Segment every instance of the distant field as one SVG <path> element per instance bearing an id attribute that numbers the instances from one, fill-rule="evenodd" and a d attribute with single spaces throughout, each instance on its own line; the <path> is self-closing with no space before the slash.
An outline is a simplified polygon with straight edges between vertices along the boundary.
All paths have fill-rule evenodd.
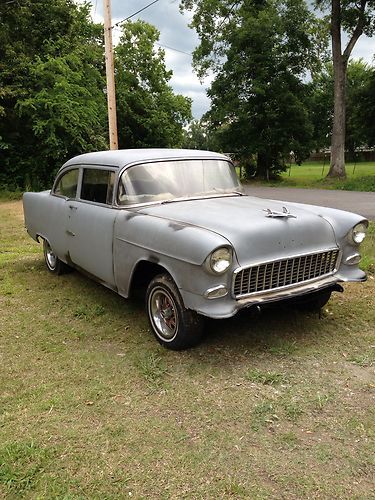
<path id="1" fill-rule="evenodd" d="M 369 273 L 369 281 L 361 284 L 345 284 L 345 293 L 335 295 L 320 314 L 302 314 L 291 308 L 271 309 L 258 316 L 245 312 L 230 320 L 206 322 L 206 342 L 191 351 L 176 353 L 160 348 L 150 333 L 142 301 L 124 299 L 76 272 L 59 277 L 49 274 L 44 265 L 41 247 L 28 237 L 24 229 L 21 202 L 0 202 L 0 499 L 7 499 L 181 499 L 373 499 L 375 451 L 374 447 L 375 281 L 374 277 L 375 223 L 362 250 L 364 267 Z"/>

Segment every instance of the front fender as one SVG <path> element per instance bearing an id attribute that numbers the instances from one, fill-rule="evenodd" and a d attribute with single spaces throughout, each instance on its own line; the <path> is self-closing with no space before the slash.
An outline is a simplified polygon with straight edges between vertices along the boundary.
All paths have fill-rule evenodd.
<path id="1" fill-rule="evenodd" d="M 311 212 L 323 218 L 329 222 L 333 229 L 338 243 L 344 239 L 351 229 L 353 227 L 360 222 L 367 221 L 363 216 L 354 213 L 336 209 L 319 206 L 288 202 L 288 205 L 299 207 Z"/>
<path id="2" fill-rule="evenodd" d="M 327 220 L 334 230 L 336 241 L 342 253 L 340 266 L 336 275 L 341 281 L 364 281 L 366 278 L 366 274 L 358 268 L 358 265 L 348 265 L 345 260 L 359 251 L 359 245 L 356 245 L 347 237 L 353 227 L 360 222 L 369 222 L 362 216 L 354 213 L 336 209 L 318 206 L 292 203 L 288 205 L 296 205 L 312 212 Z"/>
<path id="3" fill-rule="evenodd" d="M 131 278 L 134 269 L 139 261 L 144 260 L 157 264 L 165 268 L 174 278 L 179 288 L 200 289 L 199 282 L 200 275 L 205 282 L 208 275 L 201 267 L 208 255 L 217 248 L 224 245 L 230 245 L 227 239 L 218 234 L 203 228 L 168 220 L 164 218 L 148 215 L 133 211 L 124 210 L 119 212 L 115 222 L 114 233 L 114 265 L 116 285 L 121 295 L 128 297 Z"/>

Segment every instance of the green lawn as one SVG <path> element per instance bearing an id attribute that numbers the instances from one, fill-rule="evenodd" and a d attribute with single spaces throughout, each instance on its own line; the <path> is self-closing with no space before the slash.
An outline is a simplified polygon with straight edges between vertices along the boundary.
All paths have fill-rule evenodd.
<path id="1" fill-rule="evenodd" d="M 329 162 L 310 162 L 299 165 L 292 164 L 290 169 L 283 173 L 279 181 L 264 182 L 264 184 L 285 187 L 313 188 L 322 189 L 341 189 L 359 191 L 375 191 L 375 162 L 346 163 L 346 169 L 347 179 L 343 180 L 338 180 L 326 179 L 329 169 Z"/>
<path id="2" fill-rule="evenodd" d="M 283 178 L 298 179 L 304 182 L 313 181 L 323 178 L 328 174 L 329 168 L 329 162 L 310 162 L 299 165 L 293 164 L 287 172 L 283 174 Z M 375 176 L 375 162 L 361 162 L 359 163 L 346 163 L 346 171 L 348 179 L 369 176 Z"/>
<path id="3" fill-rule="evenodd" d="M 370 276 L 365 284 L 345 284 L 345 294 L 336 294 L 321 314 L 303 314 L 287 309 L 274 309 L 254 318 L 248 311 L 231 320 L 207 322 L 207 339 L 199 348 L 179 353 L 167 351 L 157 345 L 149 330 L 142 302 L 125 300 L 76 272 L 59 277 L 49 274 L 44 266 L 41 248 L 24 231 L 20 201 L 0 202 L 0 498 L 60 499 L 171 498 L 201 499 L 232 498 L 262 499 L 269 498 L 372 498 L 374 482 L 374 389 L 375 335 L 374 224 L 368 244 L 363 250 Z"/>

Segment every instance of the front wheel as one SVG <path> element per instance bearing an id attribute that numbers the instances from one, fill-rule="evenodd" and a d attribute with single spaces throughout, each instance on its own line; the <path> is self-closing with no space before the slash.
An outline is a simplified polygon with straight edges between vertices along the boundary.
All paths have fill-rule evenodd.
<path id="1" fill-rule="evenodd" d="M 149 321 L 153 332 L 159 343 L 169 349 L 176 350 L 183 350 L 198 344 L 201 340 L 203 333 L 203 318 L 194 312 L 185 308 L 182 298 L 175 283 L 169 275 L 162 274 L 155 277 L 150 283 L 147 289 L 146 298 L 146 304 Z"/>
<path id="2" fill-rule="evenodd" d="M 43 242 L 43 249 L 44 257 L 47 268 L 51 273 L 59 275 L 68 272 L 71 268 L 59 259 L 52 249 L 48 241 L 44 239 Z"/>

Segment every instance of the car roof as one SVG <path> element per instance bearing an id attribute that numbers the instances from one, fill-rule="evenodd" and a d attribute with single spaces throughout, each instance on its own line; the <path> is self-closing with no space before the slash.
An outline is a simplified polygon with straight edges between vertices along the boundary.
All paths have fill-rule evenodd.
<path id="1" fill-rule="evenodd" d="M 73 165 L 102 165 L 121 168 L 129 164 L 145 161 L 176 159 L 192 159 L 197 158 L 212 159 L 214 158 L 228 160 L 228 157 L 222 154 L 209 151 L 186 149 L 149 148 L 142 149 L 133 149 L 113 150 L 87 153 L 74 157 L 66 162 L 60 169 Z"/>

